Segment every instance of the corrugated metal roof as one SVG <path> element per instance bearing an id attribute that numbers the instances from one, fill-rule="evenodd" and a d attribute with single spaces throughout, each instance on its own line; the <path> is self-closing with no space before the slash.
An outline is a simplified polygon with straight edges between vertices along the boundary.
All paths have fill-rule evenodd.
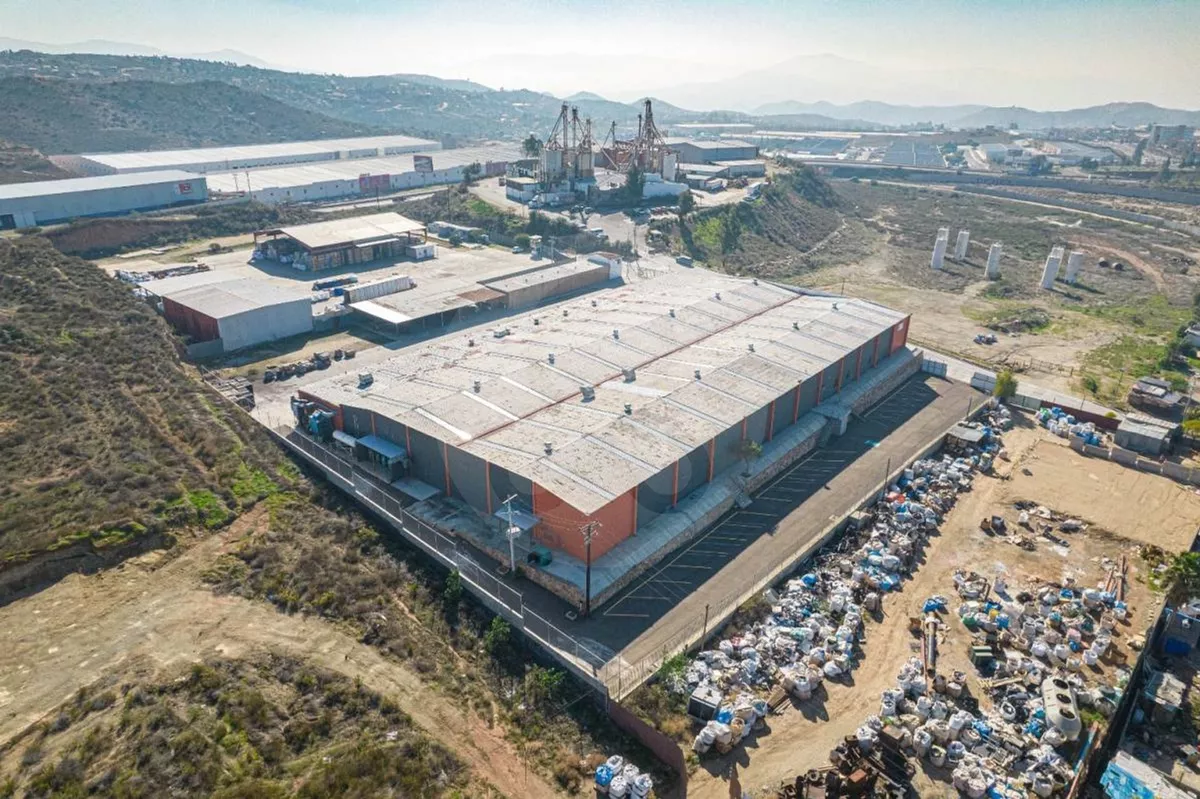
<path id="1" fill-rule="evenodd" d="M 289 237 L 308 249 L 317 249 L 341 246 L 349 246 L 364 242 L 378 241 L 426 229 L 425 225 L 393 212 L 383 213 L 281 228 L 277 231 Z"/>
<path id="2" fill-rule="evenodd" d="M 170 300 L 216 319 L 227 317 L 261 308 L 298 301 L 310 302 L 309 293 L 288 289 L 263 280 L 242 279 L 192 287 L 175 292 L 168 296 Z"/>
<path id="3" fill-rule="evenodd" d="M 498 339 L 481 329 L 454 334 L 403 351 L 373 367 L 374 385 L 360 391 L 354 378 L 340 375 L 311 385 L 308 390 L 328 401 L 375 410 L 537 482 L 582 512 L 592 512 L 712 438 L 895 325 L 904 315 L 863 300 L 798 294 L 788 288 L 711 274 L 678 272 L 503 320 L 497 325 L 512 332 Z M 579 387 L 594 386 L 594 398 L 584 401 Z M 622 369 L 635 370 L 629 383 Z M 837 337 L 841 344 L 828 343 L 823 337 Z"/>
<path id="4" fill-rule="evenodd" d="M 82 155 L 85 159 L 116 169 L 143 169 L 158 166 L 165 168 L 178 165 L 201 164 L 218 164 L 229 161 L 303 155 L 310 155 L 393 146 L 414 147 L 436 150 L 440 145 L 435 141 L 400 135 L 381 136 L 288 142 L 220 147 L 116 153 L 97 153 Z"/>
<path id="5" fill-rule="evenodd" d="M 187 183 L 204 184 L 206 177 L 179 170 L 161 170 L 159 171 L 109 175 L 0 185 L 0 200 L 20 199 L 121 188 L 163 184 Z"/>

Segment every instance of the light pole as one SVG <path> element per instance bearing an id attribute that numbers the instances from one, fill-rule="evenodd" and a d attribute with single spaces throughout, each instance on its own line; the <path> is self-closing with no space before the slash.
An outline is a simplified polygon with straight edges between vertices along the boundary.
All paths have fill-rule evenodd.
<path id="1" fill-rule="evenodd" d="M 591 561 L 591 547 L 592 541 L 598 530 L 601 526 L 597 521 L 592 520 L 580 527 L 585 546 L 585 592 L 584 615 L 585 619 L 590 616 L 590 583 Z"/>
<path id="2" fill-rule="evenodd" d="M 518 496 L 514 494 L 506 498 L 502 503 L 506 508 L 508 523 L 506 534 L 510 547 L 510 570 L 513 576 L 516 577 L 515 554 L 515 539 L 521 535 L 521 529 L 514 524 L 512 503 Z"/>

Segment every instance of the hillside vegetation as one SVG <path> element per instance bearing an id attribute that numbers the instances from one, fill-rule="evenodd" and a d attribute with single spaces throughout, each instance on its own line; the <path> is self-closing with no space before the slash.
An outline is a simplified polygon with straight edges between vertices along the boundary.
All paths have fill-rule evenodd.
<path id="1" fill-rule="evenodd" d="M 348 679 L 287 657 L 263 656 L 252 662 L 217 660 L 195 665 L 176 679 L 140 685 L 103 685 L 85 688 L 15 745 L 21 754 L 16 772 L 0 783 L 0 796 L 22 795 L 31 799 L 101 795 L 134 799 L 167 796 L 187 798 L 323 799 L 327 797 L 461 797 L 491 794 L 484 785 L 468 790 L 469 773 L 451 753 L 427 739 L 394 702 Z"/>
<path id="2" fill-rule="evenodd" d="M 0 243 L 0 410 L 0 578 L 0 595 L 7 571 L 46 557 L 82 565 L 158 541 L 186 527 L 218 528 L 295 474 L 269 446 L 247 446 L 245 442 L 265 440 L 257 425 L 191 380 L 181 366 L 171 331 L 149 306 L 136 302 L 127 289 L 87 262 L 62 256 L 44 239 L 30 237 Z"/>
<path id="3" fill-rule="evenodd" d="M 68 177 L 67 173 L 61 170 L 52 163 L 40 152 L 34 148 L 0 140 L 0 184 L 19 183 Z"/>
<path id="4" fill-rule="evenodd" d="M 805 255 L 837 230 L 841 222 L 838 199 L 828 184 L 807 167 L 778 173 L 773 183 L 762 191 L 760 199 L 751 203 L 742 202 L 697 212 L 683 221 L 670 223 L 668 229 L 674 245 L 698 260 L 729 271 L 771 278 L 784 278 L 803 271 Z"/>
<path id="5" fill-rule="evenodd" d="M 532 129 L 546 135 L 558 114 L 562 100 L 531 90 L 494 90 L 474 84 L 417 75 L 393 75 L 352 77 L 279 71 L 211 61 L 161 57 L 92 55 L 86 54 L 53 55 L 28 51 L 0 52 L 0 77 L 32 74 L 92 87 L 134 81 L 153 81 L 168 84 L 224 83 L 302 109 L 357 124 L 385 128 L 439 139 L 444 135 L 508 138 L 525 137 Z M 635 125 L 641 105 L 586 98 L 577 103 L 583 116 L 591 116 L 601 128 L 613 120 L 628 128 Z M 695 121 L 741 121 L 745 115 L 726 112 L 702 113 L 686 111 L 661 102 L 654 105 L 659 124 Z M 145 114 L 159 116 L 154 105 L 146 104 Z M 34 143 L 14 136 L 16 141 Z M 293 139 L 308 136 L 295 133 Z"/>
<path id="6" fill-rule="evenodd" d="M 178 84 L 141 80 L 106 82 L 11 77 L 0 80 L 0 137 L 50 153 L 93 152 L 240 144 L 376 134 L 383 130 L 368 124 L 337 119 L 312 110 L 294 107 L 261 94 L 215 80 Z"/>

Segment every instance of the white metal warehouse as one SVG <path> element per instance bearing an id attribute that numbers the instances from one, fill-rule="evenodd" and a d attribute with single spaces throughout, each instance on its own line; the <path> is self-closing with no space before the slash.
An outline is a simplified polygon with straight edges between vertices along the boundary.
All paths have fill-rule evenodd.
<path id="1" fill-rule="evenodd" d="M 162 296 L 163 314 L 180 332 L 192 337 L 193 342 L 218 342 L 205 355 L 216 355 L 311 331 L 313 324 L 311 295 L 307 292 L 282 288 L 263 280 L 241 279 L 187 287 Z"/>
<path id="2" fill-rule="evenodd" d="M 166 170 L 128 175 L 115 175 L 23 183 L 0 186 L 0 229 L 24 228 L 76 218 L 119 214 L 203 202 L 208 198 L 205 177 L 178 170 Z"/>
<path id="3" fill-rule="evenodd" d="M 255 200 L 270 204 L 315 201 L 357 196 L 369 196 L 425 186 L 453 184 L 462 180 L 464 167 L 476 163 L 480 165 L 481 177 L 503 175 L 509 162 L 523 157 L 518 145 L 494 144 L 484 146 L 405 154 L 384 158 L 326 162 L 209 175 L 209 185 L 214 195 L 231 196 L 252 195 Z"/>
<path id="4" fill-rule="evenodd" d="M 183 169 L 198 173 L 204 173 L 300 163 L 359 159 L 440 150 L 440 142 L 401 135 L 380 136 L 172 150 L 54 156 L 50 159 L 62 168 L 81 174 L 92 175 L 142 172 L 165 169 Z"/>

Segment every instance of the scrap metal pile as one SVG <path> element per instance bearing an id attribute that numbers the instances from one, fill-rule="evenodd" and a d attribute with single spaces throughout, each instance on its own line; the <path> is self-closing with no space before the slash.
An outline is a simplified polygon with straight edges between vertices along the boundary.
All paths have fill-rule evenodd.
<path id="1" fill-rule="evenodd" d="M 896 589 L 915 566 L 916 558 L 955 501 L 958 493 L 971 488 L 974 471 L 990 461 L 1001 445 L 989 428 L 984 443 L 965 457 L 927 459 L 914 462 L 862 518 L 856 530 L 848 533 L 835 545 L 818 554 L 810 571 L 786 582 L 776 595 L 768 594 L 773 603 L 769 617 L 738 636 L 721 640 L 715 650 L 701 652 L 687 667 L 685 679 L 694 701 L 703 697 L 716 712 L 697 736 L 692 747 L 699 755 L 736 738 L 728 728 L 736 714 L 726 697 L 734 697 L 734 702 L 755 707 L 776 686 L 797 699 L 808 700 L 825 679 L 837 680 L 855 669 L 864 632 L 864 616 L 880 610 L 883 595 Z M 1003 408 L 992 413 L 1007 415 Z"/>

